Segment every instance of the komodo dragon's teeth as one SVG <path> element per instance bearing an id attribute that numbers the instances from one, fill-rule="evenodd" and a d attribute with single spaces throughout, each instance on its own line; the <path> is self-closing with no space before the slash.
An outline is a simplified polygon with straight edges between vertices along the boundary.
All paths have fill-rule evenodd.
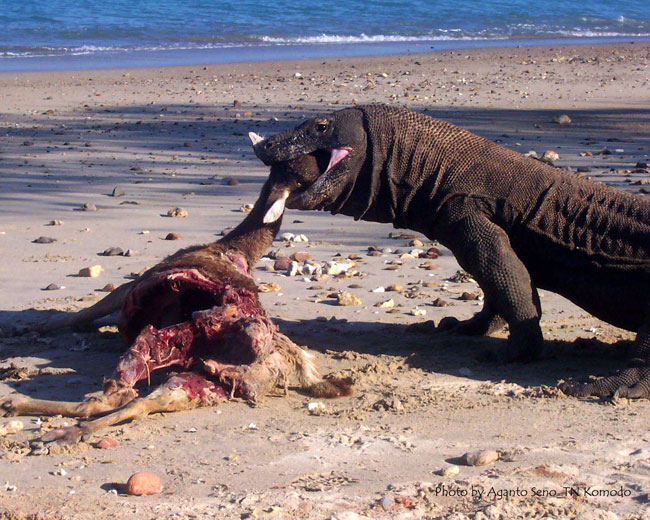
<path id="1" fill-rule="evenodd" d="M 343 159 L 349 154 L 349 149 L 343 148 L 337 148 L 331 150 L 330 160 L 325 173 L 326 173 Z"/>
<path id="2" fill-rule="evenodd" d="M 254 132 L 249 132 L 248 135 L 249 139 L 250 139 L 253 146 L 254 146 L 265 139 L 258 134 Z"/>

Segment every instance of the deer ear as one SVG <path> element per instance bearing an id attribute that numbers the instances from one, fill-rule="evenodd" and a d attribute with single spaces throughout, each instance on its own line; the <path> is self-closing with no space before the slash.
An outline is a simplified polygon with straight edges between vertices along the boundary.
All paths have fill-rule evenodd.
<path id="1" fill-rule="evenodd" d="M 254 147 L 260 142 L 264 140 L 264 138 L 254 132 L 249 132 L 248 135 L 249 139 L 250 139 L 253 146 Z"/>
<path id="2" fill-rule="evenodd" d="M 264 224 L 269 224 L 274 222 L 278 220 L 283 214 L 285 207 L 285 202 L 289 195 L 289 190 L 284 189 L 280 195 L 279 198 L 275 198 L 272 194 L 267 201 L 267 205 L 274 199 L 275 199 L 267 210 L 264 216 L 263 221 Z"/>

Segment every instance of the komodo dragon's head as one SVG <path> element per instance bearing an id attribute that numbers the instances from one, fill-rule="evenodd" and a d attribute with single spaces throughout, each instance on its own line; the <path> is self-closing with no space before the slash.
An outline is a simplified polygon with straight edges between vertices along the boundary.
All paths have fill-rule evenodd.
<path id="1" fill-rule="evenodd" d="M 307 121 L 295 128 L 265 139 L 253 133 L 249 133 L 256 156 L 268 165 L 272 165 L 271 180 L 276 190 L 285 189 L 289 192 L 285 207 L 296 209 L 325 209 L 339 199 L 341 195 L 350 191 L 366 160 L 367 135 L 364 125 L 364 116 L 361 110 L 352 108 L 335 112 L 330 115 L 317 117 Z"/>

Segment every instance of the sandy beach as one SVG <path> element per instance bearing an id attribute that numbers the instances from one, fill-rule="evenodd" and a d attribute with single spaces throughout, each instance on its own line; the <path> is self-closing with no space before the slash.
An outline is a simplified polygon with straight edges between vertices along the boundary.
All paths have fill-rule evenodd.
<path id="1" fill-rule="evenodd" d="M 307 407 L 314 399 L 294 391 L 251 406 L 238 400 L 213 408 L 153 416 L 105 431 L 119 443 L 107 451 L 94 447 L 102 434 L 87 442 L 31 456 L 29 443 L 45 428 L 73 420 L 23 417 L 24 430 L 0 438 L 0 518 L 330 518 L 334 519 L 395 518 L 495 519 L 510 518 L 650 519 L 650 435 L 647 426 L 650 403 L 566 398 L 554 389 L 558 380 L 608 374 L 626 365 L 619 352 L 635 335 L 603 323 L 555 294 L 544 292 L 542 326 L 547 345 L 543 359 L 531 364 L 496 365 L 476 360 L 480 352 L 505 340 L 505 331 L 490 339 L 431 334 L 411 325 L 452 315 L 464 319 L 480 309 L 481 302 L 461 299 L 464 291 L 481 296 L 476 283 L 453 281 L 458 266 L 448 249 L 432 262 L 401 256 L 413 249 L 409 231 L 328 214 L 287 210 L 281 233 L 306 234 L 308 243 L 275 242 L 273 249 L 308 252 L 317 263 L 357 254 L 349 276 L 318 281 L 267 270 L 274 260 L 263 258 L 255 272 L 257 281 L 278 283 L 280 291 L 261 295 L 265 308 L 284 333 L 314 353 L 322 371 L 353 378 L 355 395 L 325 403 L 325 412 L 314 416 Z M 119 285 L 181 247 L 213 241 L 243 218 L 242 206 L 254 202 L 269 170 L 255 158 L 246 134 L 252 130 L 266 137 L 320 113 L 362 103 L 395 103 L 457 124 L 521 153 L 555 151 L 557 166 L 643 197 L 650 193 L 650 42 L 616 44 L 480 49 L 362 58 L 338 58 L 180 67 L 35 73 L 0 73 L 0 252 L 0 369 L 15 364 L 26 369 L 24 377 L 0 379 L 0 400 L 14 390 L 38 398 L 76 400 L 99 389 L 125 348 L 113 323 L 88 332 L 65 331 L 42 337 L 28 330 L 29 325 L 59 312 L 79 310 L 103 297 L 106 284 Z M 145 498 L 123 495 L 123 484 L 136 471 L 153 471 L 163 478 L 163 493 Z M 464 452 L 498 450 L 501 459 L 484 467 L 457 465 Z M 360 296 L 362 305 L 339 307 L 332 295 L 342 289 Z M 97 264 L 103 270 L 98 278 L 78 277 L 79 270 Z M 186 219 L 166 216 L 176 206 L 187 210 Z M 107 248 L 120 248 L 129 255 L 104 256 Z M 372 292 L 392 285 L 402 285 L 402 291 Z M 553 123 L 563 113 L 571 123 Z M 376 307 L 392 298 L 393 308 Z M 367 254 L 373 245 L 382 255 Z"/>

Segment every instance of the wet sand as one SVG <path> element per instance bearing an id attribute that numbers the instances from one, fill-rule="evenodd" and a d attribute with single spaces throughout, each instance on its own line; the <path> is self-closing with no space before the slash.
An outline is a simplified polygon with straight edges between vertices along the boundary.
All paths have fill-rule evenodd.
<path id="1" fill-rule="evenodd" d="M 355 396 L 325 403 L 327 413 L 312 416 L 305 405 L 314 400 L 296 392 L 252 406 L 238 401 L 210 409 L 159 415 L 106 432 L 119 441 L 113 450 L 96 450 L 94 441 L 44 456 L 29 456 L 29 440 L 39 436 L 35 418 L 22 418 L 24 431 L 0 439 L 0 506 L 16 518 L 34 513 L 65 518 L 153 517 L 176 518 L 511 518 L 522 517 L 636 518 L 648 512 L 650 437 L 647 431 L 648 402 L 610 403 L 565 398 L 548 389 L 564 378 L 606 374 L 625 365 L 618 352 L 634 335 L 605 324 L 556 295 L 545 292 L 542 299 L 547 355 L 534 364 L 499 366 L 477 361 L 478 353 L 502 343 L 505 332 L 494 338 L 463 338 L 416 332 L 407 325 L 452 315 L 465 319 L 480 309 L 481 302 L 460 300 L 462 292 L 481 294 L 475 283 L 449 281 L 459 268 L 448 250 L 432 262 L 399 257 L 413 249 L 409 238 L 389 239 L 393 227 L 320 213 L 286 211 L 282 232 L 307 235 L 309 243 L 274 243 L 274 249 L 309 252 L 318 263 L 358 254 L 350 276 L 316 282 L 264 270 L 274 262 L 263 258 L 255 273 L 259 281 L 278 283 L 282 290 L 262 295 L 266 309 L 288 336 L 313 351 L 323 370 L 354 378 Z M 268 171 L 253 155 L 246 134 L 252 130 L 268 136 L 315 114 L 360 103 L 394 103 L 450 121 L 520 152 L 558 152 L 557 166 L 645 197 L 650 189 L 650 170 L 641 166 L 650 156 L 650 43 L 466 50 L 430 54 L 118 70 L 0 74 L 0 176 L 2 180 L 0 292 L 0 366 L 48 368 L 20 381 L 0 380 L 0 397 L 16 390 L 34 397 L 77 400 L 101 387 L 124 347 L 115 328 L 40 337 L 24 332 L 24 327 L 53 313 L 83 308 L 102 297 L 105 284 L 120 284 L 180 247 L 209 242 L 244 217 L 239 207 L 254 202 Z M 121 484 L 137 470 L 155 471 L 163 478 L 163 494 L 142 498 L 120 496 Z M 437 475 L 467 451 L 497 449 L 503 457 L 489 467 L 460 467 L 459 475 Z M 362 297 L 362 305 L 339 307 L 331 294 L 343 289 Z M 95 265 L 103 267 L 99 278 L 78 277 L 79 269 Z M 132 251 L 132 256 L 102 256 L 110 246 Z M 175 206 L 188 210 L 186 219 L 165 216 Z M 404 286 L 401 292 L 371 292 L 393 284 Z M 367 255 L 369 245 L 386 251 L 380 256 Z M 560 125 L 552 121 L 565 113 L 572 123 Z M 393 309 L 374 307 L 392 298 Z M 180 240 L 164 240 L 170 232 L 183 236 Z M 444 308 L 432 305 L 437 298 L 449 304 Z M 79 210 L 85 204 L 95 205 L 96 211 Z M 43 291 L 51 283 L 61 289 Z"/>

